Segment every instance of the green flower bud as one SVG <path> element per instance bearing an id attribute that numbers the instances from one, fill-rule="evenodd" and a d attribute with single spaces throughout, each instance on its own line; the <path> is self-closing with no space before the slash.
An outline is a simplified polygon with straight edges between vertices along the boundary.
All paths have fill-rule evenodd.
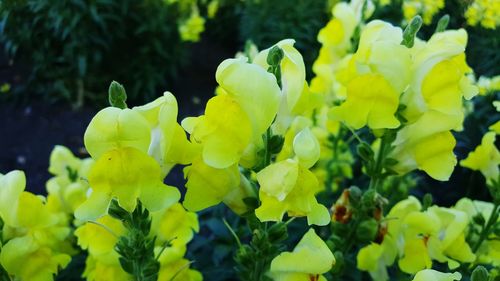
<path id="1" fill-rule="evenodd" d="M 378 231 L 378 224 L 376 220 L 372 218 L 371 218 L 367 220 L 360 223 L 360 224 L 356 230 L 356 237 L 359 241 L 364 242 L 369 242 L 374 240 L 376 235 Z"/>
<path id="2" fill-rule="evenodd" d="M 471 277 L 471 281 L 488 281 L 489 279 L 489 274 L 487 270 L 482 266 L 477 266 L 472 273 Z"/>
<path id="3" fill-rule="evenodd" d="M 115 81 L 114 81 L 110 84 L 108 92 L 108 99 L 111 106 L 123 109 L 127 108 L 126 99 L 127 101 L 127 95 L 125 89 L 122 85 Z"/>
<path id="4" fill-rule="evenodd" d="M 421 27 L 423 22 L 421 16 L 417 15 L 410 22 L 405 29 L 403 35 L 403 39 L 401 43 L 403 45 L 404 45 L 409 48 L 412 48 L 414 44 L 415 37 L 417 33 Z"/>

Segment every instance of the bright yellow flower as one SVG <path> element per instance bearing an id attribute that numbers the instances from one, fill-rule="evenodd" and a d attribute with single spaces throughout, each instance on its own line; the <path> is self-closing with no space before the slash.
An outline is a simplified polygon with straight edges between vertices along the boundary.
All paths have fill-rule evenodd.
<path id="1" fill-rule="evenodd" d="M 403 10 L 404 18 L 409 22 L 415 16 L 420 14 L 423 18 L 424 24 L 428 25 L 431 24 L 434 16 L 436 14 L 443 8 L 445 4 L 445 0 L 403 0 Z"/>
<path id="2" fill-rule="evenodd" d="M 430 127 L 432 123 L 425 121 L 433 119 L 430 117 L 427 119 L 422 118 L 419 122 L 404 128 L 398 134 L 399 139 L 394 142 L 395 148 L 391 155 L 399 161 L 392 169 L 402 174 L 417 169 L 423 170 L 430 176 L 435 179 L 443 181 L 448 180 L 457 162 L 456 157 L 453 151 L 456 141 L 451 132 L 447 131 L 430 134 L 436 127 Z M 407 142 L 402 142 L 403 136 L 408 133 Z M 430 128 L 423 134 L 418 134 L 425 128 Z"/>
<path id="3" fill-rule="evenodd" d="M 157 236 L 155 241 L 157 245 L 155 249 L 158 253 L 162 250 L 165 243 L 169 243 L 171 245 L 164 249 L 160 257 L 160 262 L 171 262 L 182 258 L 186 251 L 186 245 L 193 237 L 194 233 L 199 231 L 199 226 L 196 214 L 185 210 L 183 206 L 179 203 L 177 203 L 167 209 L 165 209 L 152 213 L 152 225 L 150 232 Z"/>
<path id="4" fill-rule="evenodd" d="M 472 252 L 469 246 L 465 241 L 466 230 L 469 222 L 467 215 L 462 211 L 434 206 L 425 211 L 421 211 L 421 205 L 416 198 L 411 197 L 398 203 L 393 207 L 387 216 L 388 220 L 388 235 L 398 243 L 399 253 L 400 258 L 398 263 L 401 270 L 407 273 L 413 274 L 423 269 L 432 268 L 432 261 L 436 260 L 442 263 L 447 262 L 449 267 L 453 269 L 459 266 L 461 262 L 471 262 L 475 260 L 475 256 Z"/>
<path id="5" fill-rule="evenodd" d="M 32 235 L 11 239 L 2 248 L 0 254 L 0 263 L 10 275 L 15 276 L 16 280 L 45 281 L 49 281 L 54 280 L 54 275 L 62 268 L 66 267 L 69 263 L 71 259 L 69 255 L 55 251 L 49 247 L 40 245 Z"/>
<path id="6" fill-rule="evenodd" d="M 394 115 L 398 107 L 398 94 L 384 78 L 378 74 L 365 74 L 351 80 L 347 87 L 347 99 L 341 106 L 332 108 L 330 115 L 334 120 L 342 120 L 349 126 L 355 129 L 359 129 L 367 125 L 372 129 L 391 128 L 395 128 L 399 126 L 399 122 Z M 365 86 L 370 84 L 370 88 Z"/>
<path id="7" fill-rule="evenodd" d="M 203 279 L 202 275 L 197 271 L 189 268 L 190 262 L 184 259 L 181 259 L 174 262 L 166 264 L 162 264 L 159 273 L 158 280 L 172 280 L 193 281 L 202 281 Z"/>
<path id="8" fill-rule="evenodd" d="M 90 257 L 101 262 L 108 264 L 118 264 L 119 254 L 113 249 L 118 241 L 118 237 L 126 233 L 121 221 L 115 219 L 108 215 L 97 218 L 96 223 L 90 223 L 88 222 L 80 226 L 76 229 L 75 234 L 78 240 L 78 245 L 83 249 L 88 250 Z"/>
<path id="9" fill-rule="evenodd" d="M 462 275 L 458 272 L 450 273 L 445 273 L 439 272 L 435 270 L 430 269 L 426 269 L 420 271 L 416 273 L 412 281 L 450 281 L 461 280 Z"/>
<path id="10" fill-rule="evenodd" d="M 268 129 L 275 117 L 278 110 L 281 94 L 274 76 L 259 66 L 247 63 L 244 59 L 228 59 L 220 64 L 216 73 L 216 79 L 225 93 L 214 97 L 207 103 L 205 114 L 199 117 L 190 117 L 183 120 L 182 125 L 191 136 L 191 141 L 201 144 L 203 161 L 208 165 L 215 168 L 222 169 L 229 167 L 239 162 L 242 157 L 253 157 L 243 154 L 253 154 L 257 152 L 256 145 L 262 146 L 262 134 Z M 248 166 L 256 164 L 249 160 Z"/>
<path id="11" fill-rule="evenodd" d="M 301 239 L 292 252 L 284 252 L 282 253 L 272 260 L 269 275 L 276 281 L 292 281 L 326 280 L 322 275 L 330 270 L 336 262 L 333 254 L 324 241 L 317 235 L 313 229 L 310 229 Z"/>
<path id="12" fill-rule="evenodd" d="M 217 169 L 208 165 L 200 158 L 192 162 L 194 163 L 184 169 L 184 173 L 188 180 L 186 184 L 187 191 L 184 200 L 183 204 L 189 211 L 199 211 L 218 204 L 235 189 L 240 185 L 240 177 L 238 167 L 236 164 L 224 169 Z"/>
<path id="13" fill-rule="evenodd" d="M 252 131 L 251 122 L 241 106 L 236 101 L 228 95 L 219 95 L 212 98 L 207 102 L 205 114 L 199 117 L 185 119 L 182 123 L 184 127 L 191 135 L 191 141 L 202 144 L 202 154 L 204 162 L 213 167 L 221 169 L 226 168 L 237 163 L 252 140 Z"/>
<path id="14" fill-rule="evenodd" d="M 92 158 L 97 159 L 105 153 L 113 149 L 117 149 L 125 147 L 133 147 L 147 154 L 151 138 L 150 133 L 151 129 L 146 119 L 138 112 L 130 109 L 121 109 L 113 107 L 109 107 L 100 111 L 93 117 L 86 130 L 84 137 L 85 146 Z"/>
<path id="15" fill-rule="evenodd" d="M 195 42 L 200 41 L 200 35 L 204 30 L 205 19 L 199 15 L 199 12 L 197 8 L 191 10 L 192 11 L 188 19 L 182 21 L 179 25 L 179 33 L 182 41 Z"/>
<path id="16" fill-rule="evenodd" d="M 156 161 L 146 154 L 132 147 L 127 147 L 118 149 L 111 150 L 103 154 L 93 165 L 89 175 L 89 182 L 92 189 L 90 196 L 75 212 L 75 217 L 81 220 L 93 220 L 105 214 L 112 198 L 116 197 L 120 206 L 130 212 L 134 211 L 138 198 L 149 211 L 155 211 L 170 206 L 179 200 L 180 196 L 179 191 L 175 188 L 164 184 L 160 168 Z"/>
<path id="17" fill-rule="evenodd" d="M 482 264 L 492 264 L 493 266 L 500 267 L 500 242 L 497 235 L 493 234 L 488 239 L 484 240 L 480 247 L 476 252 L 477 256 L 476 262 Z M 464 212 L 468 215 L 468 219 L 471 223 L 476 215 L 481 215 L 487 221 L 488 221 L 492 213 L 494 205 L 490 202 L 479 201 L 475 200 L 473 201 L 468 198 L 463 198 L 457 202 L 454 208 L 460 210 Z M 500 223 L 500 218 L 496 221 Z M 477 234 L 474 238 L 478 239 Z"/>
<path id="18" fill-rule="evenodd" d="M 162 175 L 165 176 L 175 164 L 181 164 L 185 165 L 191 162 L 195 152 L 193 146 L 187 139 L 186 134 L 182 128 L 177 122 L 178 112 L 178 107 L 177 102 L 173 94 L 169 92 L 165 92 L 163 96 L 158 98 L 154 101 L 145 105 L 134 107 L 133 110 L 141 113 L 151 126 L 151 145 L 150 143 L 148 154 L 155 158 L 162 168 Z"/>
<path id="19" fill-rule="evenodd" d="M 53 213 L 51 209 L 45 202 L 45 198 L 25 191 L 26 178 L 22 171 L 12 171 L 5 175 L 0 175 L 0 217 L 5 223 L 3 230 L 3 240 L 7 242 L 2 246 L 0 253 L 0 263 L 9 274 L 20 280 L 29 280 L 44 281 L 53 280 L 53 274 L 57 273 L 60 268 L 64 268 L 71 259 L 68 253 L 72 251 L 66 240 L 71 230 L 65 225 L 66 221 L 58 213 Z"/>
<path id="20" fill-rule="evenodd" d="M 272 164 L 260 171 L 257 175 L 257 179 L 260 185 L 259 195 L 262 205 L 255 210 L 256 216 L 262 221 L 281 221 L 284 214 L 287 212 L 289 216 L 296 217 L 307 216 L 308 224 L 324 225 L 328 224 L 330 220 L 330 216 L 326 207 L 318 203 L 314 195 L 318 188 L 318 182 L 314 174 L 306 168 L 300 165 L 298 161 L 290 159 Z"/>
<path id="21" fill-rule="evenodd" d="M 335 120 L 340 120 L 353 128 L 358 129 L 366 125 L 373 129 L 396 128 L 401 124 L 395 116 L 399 103 L 399 96 L 405 89 L 409 80 L 410 56 L 409 49 L 400 44 L 402 40 L 402 30 L 385 22 L 376 20 L 369 23 L 362 31 L 358 49 L 349 61 L 344 80 L 347 95 L 346 101 L 339 106 L 332 108 L 329 116 Z"/>
<path id="22" fill-rule="evenodd" d="M 364 247 L 358 252 L 357 259 L 357 265 L 358 269 L 365 271 L 369 271 L 371 278 L 376 281 L 389 280 L 389 277 L 386 268 L 387 267 L 393 264 L 398 254 L 398 246 L 390 235 L 385 235 L 381 244 L 375 243 L 373 242 L 369 245 Z"/>
<path id="23" fill-rule="evenodd" d="M 498 180 L 500 172 L 499 173 L 500 157 L 500 153 L 495 144 L 496 138 L 496 132 L 488 132 L 483 136 L 481 144 L 473 151 L 469 153 L 468 157 L 460 162 L 461 166 L 469 168 L 473 170 L 479 170 L 483 174 L 486 179 L 491 180 Z"/>
<path id="24" fill-rule="evenodd" d="M 477 88 L 473 86 L 465 74 L 471 70 L 466 64 L 464 53 L 467 37 L 465 30 L 452 30 L 434 34 L 428 42 L 418 41 L 412 49 L 414 63 L 412 80 L 408 89 L 403 95 L 401 101 L 406 107 L 402 114 L 409 124 L 399 131 L 396 140 L 392 143 L 396 148 L 390 156 L 400 161 L 393 169 L 402 174 L 415 169 L 423 170 L 432 177 L 439 180 L 447 180 L 451 174 L 456 164 L 456 159 L 453 151 L 456 141 L 449 130 L 461 130 L 464 117 L 464 110 L 462 104 L 462 98 L 471 99 L 477 92 Z"/>
<path id="25" fill-rule="evenodd" d="M 83 159 L 76 158 L 69 149 L 63 146 L 55 146 L 50 156 L 50 161 L 49 172 L 55 176 L 48 180 L 46 184 L 48 195 L 47 200 L 50 207 L 55 211 L 60 211 L 72 215 L 76 208 L 85 201 L 87 192 L 89 187 L 87 179 L 90 168 L 94 162 L 91 158 Z"/>
<path id="26" fill-rule="evenodd" d="M 89 255 L 86 261 L 85 270 L 83 274 L 87 281 L 132 281 L 135 279 L 130 275 L 124 271 L 118 261 L 110 263 L 103 262 L 96 259 Z"/>
<path id="27" fill-rule="evenodd" d="M 277 134 L 284 134 L 286 130 L 292 122 L 294 116 L 303 112 L 307 103 L 306 99 L 309 93 L 305 79 L 305 66 L 301 53 L 293 46 L 296 40 L 290 39 L 284 39 L 274 45 L 280 47 L 284 54 L 284 56 L 280 63 L 281 71 L 282 92 L 279 110 L 275 121 L 273 125 L 273 132 Z M 261 66 L 264 70 L 268 70 L 267 57 L 272 47 L 261 51 L 254 59 L 253 63 Z"/>
<path id="28" fill-rule="evenodd" d="M 465 12 L 465 17 L 469 25 L 474 26 L 481 24 L 482 27 L 490 29 L 496 29 L 496 27 L 500 26 L 500 2 L 493 0 L 474 0 Z"/>

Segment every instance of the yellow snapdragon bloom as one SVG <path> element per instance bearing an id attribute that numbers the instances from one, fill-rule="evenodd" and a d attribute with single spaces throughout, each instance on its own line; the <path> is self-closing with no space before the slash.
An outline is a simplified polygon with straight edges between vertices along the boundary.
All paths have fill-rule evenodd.
<path id="1" fill-rule="evenodd" d="M 384 281 L 389 280 L 389 278 L 386 267 L 392 265 L 398 255 L 398 246 L 397 244 L 390 235 L 385 235 L 381 244 L 373 242 L 369 245 L 361 248 L 357 255 L 357 268 L 364 271 L 368 271 L 370 275 L 374 281 Z"/>
<path id="2" fill-rule="evenodd" d="M 184 259 L 181 259 L 174 262 L 167 264 L 161 266 L 158 277 L 158 280 L 173 280 L 194 281 L 202 281 L 203 279 L 201 273 L 195 270 L 189 268 L 190 262 Z"/>
<path id="3" fill-rule="evenodd" d="M 498 180 L 500 174 L 499 170 L 500 160 L 500 153 L 498 149 L 495 144 L 496 138 L 496 132 L 488 132 L 483 136 L 482 141 L 480 145 L 476 147 L 474 151 L 470 152 L 466 159 L 461 160 L 460 163 L 461 166 L 469 168 L 473 170 L 479 170 L 484 176 L 488 180 Z"/>
<path id="4" fill-rule="evenodd" d="M 65 220 L 51 210 L 47 205 L 44 198 L 25 191 L 26 178 L 22 171 L 13 171 L 0 176 L 0 218 L 5 222 L 2 240 L 7 242 L 0 249 L 0 263 L 8 274 L 20 280 L 48 281 L 53 280 L 53 275 L 68 264 L 71 259 L 69 255 L 71 248 L 66 240 L 70 232 Z"/>
<path id="5" fill-rule="evenodd" d="M 500 264 L 500 242 L 498 239 L 499 237 L 493 233 L 492 233 L 489 239 L 484 240 L 480 247 L 476 252 L 477 256 L 476 262 L 480 264 L 490 264 L 499 268 Z M 473 221 L 473 218 L 477 215 L 481 215 L 487 222 L 492 214 L 494 203 L 475 200 L 473 201 L 468 198 L 463 198 L 455 204 L 454 208 L 465 212 L 468 216 L 469 221 Z M 500 218 L 496 221 L 500 223 Z M 477 238 L 477 235 L 473 238 Z"/>
<path id="6" fill-rule="evenodd" d="M 352 42 L 355 34 L 356 28 L 360 25 L 361 19 L 369 17 L 370 11 L 373 4 L 371 1 L 361 1 L 353 0 L 348 3 L 342 2 L 336 3 L 332 10 L 332 19 L 328 22 L 326 26 L 319 31 L 317 39 L 322 45 L 318 57 L 313 65 L 313 70 L 316 76 L 311 80 L 311 91 L 315 93 L 320 93 L 325 95 L 327 102 L 345 99 L 345 86 L 341 83 L 342 70 L 347 64 L 349 54 L 353 52 Z M 368 13 L 362 15 L 363 10 Z"/>
<path id="7" fill-rule="evenodd" d="M 94 161 L 91 158 L 83 159 L 76 158 L 69 149 L 63 146 L 56 145 L 51 153 L 49 171 L 54 177 L 48 180 L 46 184 L 48 195 L 47 200 L 49 205 L 56 210 L 64 212 L 68 214 L 72 214 L 80 204 L 84 202 L 86 198 L 86 194 L 89 188 L 88 182 L 87 181 L 88 173 Z"/>
<path id="8" fill-rule="evenodd" d="M 97 159 L 105 153 L 113 149 L 117 149 L 125 147 L 132 147 L 147 154 L 150 145 L 151 137 L 151 129 L 147 120 L 137 111 L 129 109 L 121 109 L 114 107 L 108 107 L 98 112 L 93 118 L 89 124 L 84 135 L 84 142 L 87 150 L 93 159 Z"/>
<path id="9" fill-rule="evenodd" d="M 310 281 L 308 280 L 327 281 L 322 275 L 330 270 L 336 262 L 333 254 L 324 241 L 317 235 L 313 229 L 310 229 L 301 239 L 292 252 L 283 252 L 272 260 L 269 275 L 276 281 L 288 281 L 292 280 L 297 281 Z"/>
<path id="10" fill-rule="evenodd" d="M 401 201 L 392 208 L 387 217 L 395 220 L 388 220 L 388 235 L 392 236 L 399 243 L 403 243 L 398 246 L 403 250 L 399 253 L 400 257 L 398 264 L 401 270 L 408 273 L 413 274 L 425 268 L 431 268 L 433 259 L 441 262 L 447 262 L 449 267 L 453 269 L 459 266 L 459 262 L 471 262 L 475 260 L 475 256 L 468 245 L 465 241 L 465 232 L 468 225 L 467 215 L 461 211 L 433 206 L 426 211 L 422 212 L 420 203 L 413 196 L 408 199 Z"/>
<path id="11" fill-rule="evenodd" d="M 463 98 L 470 99 L 477 94 L 477 89 L 465 75 L 471 70 L 466 64 L 464 52 L 467 39 L 467 34 L 464 29 L 447 31 L 434 34 L 428 42 L 417 41 L 412 49 L 413 57 L 412 79 L 409 87 L 402 97 L 401 102 L 407 107 L 402 113 L 408 124 L 398 132 L 396 140 L 392 144 L 397 148 L 389 155 L 400 162 L 392 168 L 402 174 L 415 169 L 421 169 L 434 178 L 440 180 L 447 180 L 451 174 L 457 162 L 453 152 L 456 142 L 450 130 L 461 130 L 464 117 L 464 110 L 462 104 Z"/>
<path id="12" fill-rule="evenodd" d="M 477 85 L 479 89 L 479 94 L 481 95 L 485 95 L 489 93 L 493 93 L 499 91 L 500 91 L 500 75 L 496 75 L 498 76 L 490 77 L 480 76 L 478 80 L 477 81 Z"/>
<path id="13" fill-rule="evenodd" d="M 76 209 L 75 214 L 76 218 L 82 220 L 93 220 L 105 214 L 112 198 L 116 198 L 121 207 L 130 212 L 134 211 L 138 198 L 149 211 L 155 211 L 172 205 L 180 199 L 180 192 L 174 187 L 168 186 L 163 183 L 160 167 L 154 159 L 146 154 L 132 147 L 127 147 L 111 150 L 103 154 L 93 165 L 89 174 L 89 183 L 92 188 L 92 192 L 87 200 Z"/>
<path id="14" fill-rule="evenodd" d="M 186 184 L 187 191 L 184 200 L 183 204 L 189 211 L 199 211 L 218 204 L 223 201 L 226 196 L 239 186 L 240 182 L 240 178 L 238 166 L 235 164 L 227 168 L 221 169 L 214 168 L 208 165 L 200 157 L 190 165 L 184 168 L 184 175 L 188 180 Z"/>
<path id="15" fill-rule="evenodd" d="M 158 246 L 154 249 L 158 252 L 162 250 L 162 245 L 168 242 L 170 246 L 164 249 L 160 257 L 160 262 L 167 263 L 180 259 L 184 256 L 188 242 L 192 240 L 194 233 L 199 231 L 199 225 L 196 213 L 186 211 L 180 203 L 177 203 L 168 208 L 152 213 L 152 221 L 151 232 L 157 236 L 155 241 Z"/>
<path id="16" fill-rule="evenodd" d="M 173 94 L 169 92 L 165 92 L 163 96 L 145 105 L 133 107 L 133 110 L 139 112 L 148 122 L 151 128 L 151 142 L 148 150 L 148 154 L 155 158 L 162 168 L 162 175 L 165 176 L 171 169 L 174 165 L 179 164 L 185 165 L 191 162 L 195 154 L 195 150 L 191 143 L 187 140 L 186 133 L 177 122 L 178 112 L 177 100 Z"/>
<path id="17" fill-rule="evenodd" d="M 196 271 L 189 269 L 189 262 L 183 258 L 186 251 L 186 245 L 193 237 L 194 232 L 199 231 L 199 226 L 196 214 L 186 211 L 181 204 L 177 203 L 169 207 L 151 213 L 152 222 L 151 231 L 151 235 L 156 236 L 155 245 L 155 254 L 159 256 L 160 267 L 159 280 L 168 280 L 177 274 L 181 276 L 189 277 L 194 279 L 179 279 L 182 280 L 201 280 L 201 275 Z M 83 249 L 87 249 L 89 253 L 86 263 L 86 268 L 84 274 L 88 281 L 132 280 L 133 278 L 122 269 L 119 262 L 119 255 L 114 249 L 119 237 L 124 234 L 125 229 L 121 221 L 107 215 L 97 219 L 96 223 L 87 223 L 81 226 L 75 231 L 75 235 L 78 239 L 78 243 Z M 165 247 L 168 242 L 169 246 Z"/>
<path id="18" fill-rule="evenodd" d="M 420 271 L 416 273 L 412 281 L 452 281 L 461 280 L 462 275 L 458 272 L 450 273 L 444 273 L 434 270 L 430 269 L 426 269 Z"/>
<path id="19" fill-rule="evenodd" d="M 277 113 L 281 97 L 280 90 L 273 75 L 255 64 L 247 63 L 244 58 L 239 59 L 227 59 L 219 65 L 216 74 L 216 79 L 225 94 L 218 95 L 210 99 L 207 104 L 205 115 L 197 117 L 188 117 L 182 121 L 182 125 L 191 136 L 191 141 L 201 144 L 203 161 L 208 165 L 220 169 L 229 167 L 239 162 L 240 158 L 244 156 L 255 143 L 262 145 L 262 134 L 268 129 Z"/>
<path id="20" fill-rule="evenodd" d="M 469 219 L 466 213 L 457 209 L 444 208 L 435 206 L 429 207 L 426 211 L 422 211 L 420 202 L 414 197 L 410 196 L 408 199 L 398 202 L 390 211 L 387 216 L 387 231 L 381 244 L 373 243 L 361 249 L 357 257 L 359 269 L 369 271 L 374 280 L 388 280 L 386 267 L 392 265 L 397 257 L 399 267 L 403 272 L 414 274 L 422 270 L 431 268 L 434 260 L 448 264 L 449 269 L 455 269 L 462 263 L 475 261 L 476 257 L 465 240 Z"/>
<path id="21" fill-rule="evenodd" d="M 200 34 L 204 31 L 205 27 L 205 19 L 199 15 L 198 8 L 194 7 L 191 12 L 190 16 L 186 19 L 181 21 L 178 28 L 180 36 L 182 41 L 195 42 L 200 41 Z"/>
<path id="22" fill-rule="evenodd" d="M 260 221 L 281 221 L 286 212 L 289 216 L 300 217 L 307 216 L 308 224 L 324 225 L 328 224 L 330 220 L 330 216 L 326 207 L 318 203 L 314 195 L 318 188 L 318 182 L 314 174 L 295 160 L 289 159 L 269 165 L 257 174 L 257 179 L 260 185 L 259 195 L 262 205 L 254 211 Z"/>
<path id="23" fill-rule="evenodd" d="M 408 22 L 417 15 L 421 15 L 423 19 L 424 24 L 428 25 L 432 23 L 433 18 L 445 5 L 445 0 L 403 0 L 403 11 L 404 17 Z"/>
<path id="24" fill-rule="evenodd" d="M 274 45 L 280 47 L 284 54 L 283 58 L 280 62 L 281 72 L 282 94 L 279 108 L 276 119 L 273 123 L 273 132 L 283 135 L 290 125 L 294 116 L 302 113 L 307 109 L 308 87 L 305 81 L 305 66 L 301 53 L 293 46 L 296 40 L 290 39 L 286 39 L 279 42 Z M 260 66 L 266 71 L 269 67 L 267 60 L 268 55 L 272 47 L 263 50 L 257 54 L 252 62 Z"/>
<path id="25" fill-rule="evenodd" d="M 349 61 L 345 81 L 347 97 L 344 103 L 331 109 L 330 116 L 333 120 L 339 120 L 356 129 L 361 128 L 366 125 L 373 129 L 396 128 L 401 124 L 395 116 L 399 103 L 399 96 L 405 89 L 409 80 L 410 56 L 409 49 L 400 44 L 402 40 L 402 30 L 383 21 L 373 20 L 362 30 L 358 49 Z"/>
<path id="26" fill-rule="evenodd" d="M 468 6 L 465 12 L 465 18 L 467 19 L 467 23 L 472 26 L 480 25 L 485 28 L 492 29 L 496 29 L 496 27 L 500 26 L 500 2 L 493 0 L 475 0 Z"/>

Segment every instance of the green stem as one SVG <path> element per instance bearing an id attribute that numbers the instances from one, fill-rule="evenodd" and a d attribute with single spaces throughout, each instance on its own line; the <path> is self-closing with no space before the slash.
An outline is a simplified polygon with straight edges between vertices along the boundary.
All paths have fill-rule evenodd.
<path id="1" fill-rule="evenodd" d="M 271 128 L 268 128 L 266 132 L 265 139 L 265 155 L 264 164 L 264 168 L 270 165 L 271 163 L 271 150 L 270 146 L 271 134 Z"/>
<path id="2" fill-rule="evenodd" d="M 496 222 L 497 221 L 500 214 L 500 210 L 499 208 L 500 204 L 499 202 L 495 202 L 493 209 L 488 221 L 487 221 L 486 225 L 482 230 L 482 231 L 478 240 L 472 249 L 475 254 L 479 248 L 481 245 L 486 239 L 490 233 L 490 231 L 493 226 Z"/>
<path id="3" fill-rule="evenodd" d="M 379 186 L 383 179 L 382 173 L 383 171 L 383 161 L 385 160 L 386 156 L 386 151 L 390 144 L 385 136 L 381 137 L 381 142 L 380 146 L 375 163 L 374 174 L 371 178 L 370 182 L 369 189 L 375 189 L 375 191 L 377 191 Z"/>

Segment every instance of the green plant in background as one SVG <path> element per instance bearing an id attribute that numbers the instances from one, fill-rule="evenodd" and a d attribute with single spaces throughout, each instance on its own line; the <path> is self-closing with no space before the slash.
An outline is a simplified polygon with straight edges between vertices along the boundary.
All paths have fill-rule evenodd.
<path id="1" fill-rule="evenodd" d="M 114 80 L 122 81 L 127 87 L 129 99 L 134 100 L 148 100 L 153 98 L 159 87 L 164 87 L 170 78 L 175 77 L 177 67 L 186 59 L 186 42 L 199 40 L 199 34 L 203 31 L 204 21 L 199 14 L 197 0 L 172 1 L 156 0 L 139 1 L 127 0 L 123 1 L 109 0 L 92 1 L 88 0 L 57 1 L 51 0 L 27 0 L 19 1 L 8 0 L 0 2 L 1 24 L 0 38 L 5 50 L 10 57 L 31 69 L 23 88 L 25 92 L 41 94 L 49 100 L 63 99 L 75 101 L 77 106 L 88 100 L 103 103 L 107 98 L 105 85 Z"/>
<path id="2" fill-rule="evenodd" d="M 300 0 L 277 0 L 273 1 L 253 0 L 246 0 L 243 5 L 240 26 L 240 40 L 244 42 L 246 40 L 251 40 L 257 45 L 259 49 L 269 46 L 283 38 L 293 38 L 296 42 L 296 47 L 303 55 L 306 66 L 310 66 L 315 59 L 319 48 L 319 44 L 315 38 L 320 28 L 323 27 L 328 19 L 328 14 L 327 1 L 323 0 L 314 1 Z M 310 75 L 310 67 L 307 70 Z"/>

